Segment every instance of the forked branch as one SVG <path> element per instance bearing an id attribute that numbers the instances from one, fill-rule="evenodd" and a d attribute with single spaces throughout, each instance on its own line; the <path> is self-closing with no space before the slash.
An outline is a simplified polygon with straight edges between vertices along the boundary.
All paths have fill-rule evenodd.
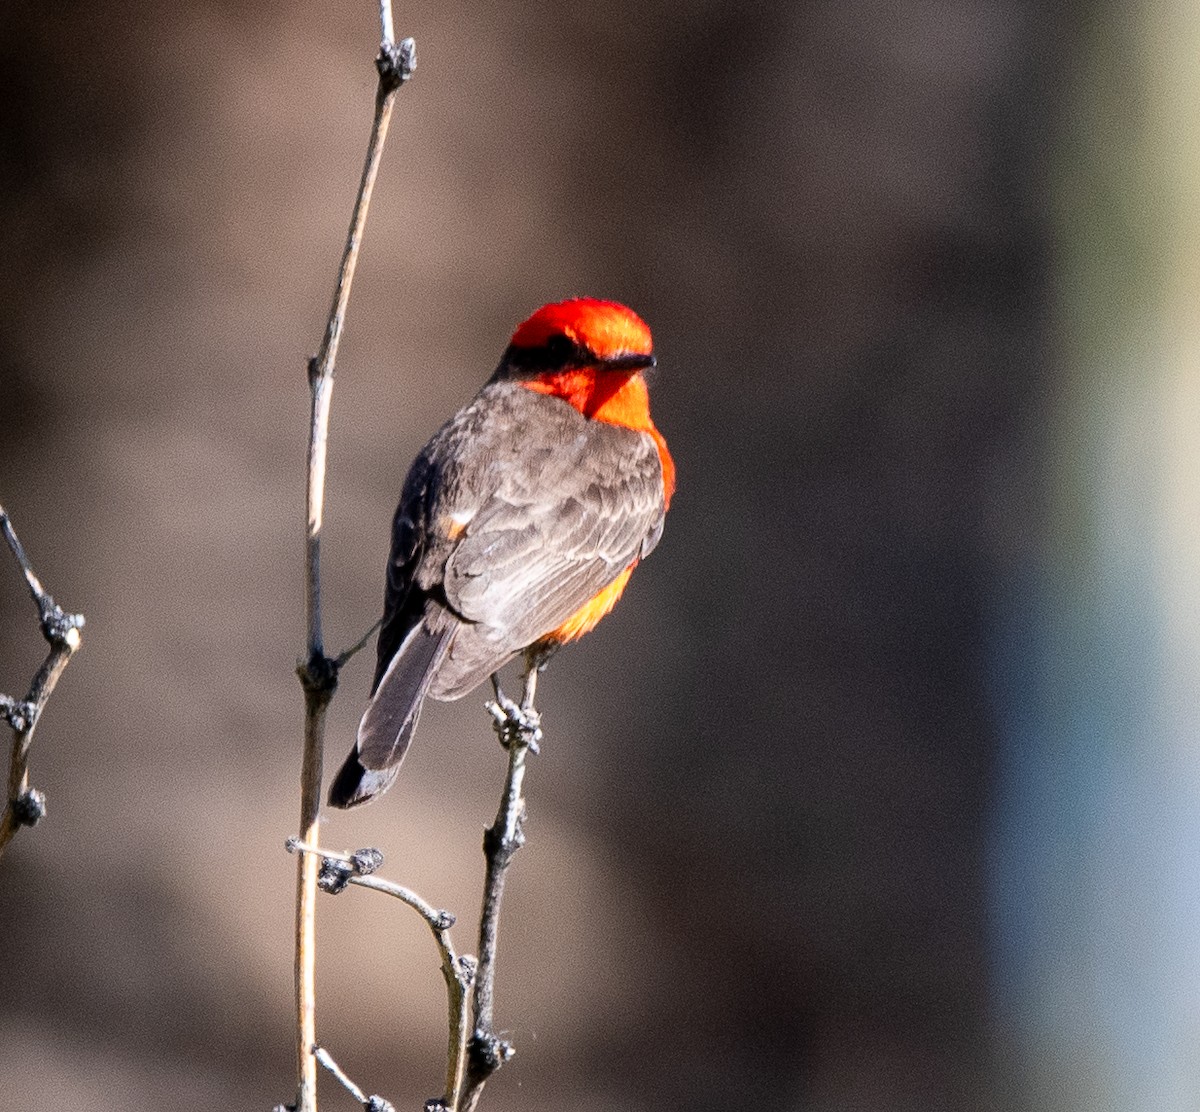
<path id="1" fill-rule="evenodd" d="M 439 951 L 447 991 L 449 1036 L 446 1085 L 444 1096 L 426 1101 L 425 1112 L 472 1112 L 478 1105 L 486 1080 L 516 1053 L 511 1044 L 497 1035 L 494 1023 L 494 979 L 500 911 L 508 866 L 517 850 L 524 844 L 525 803 L 522 792 L 527 756 L 536 752 L 543 733 L 534 703 L 540 664 L 536 658 L 528 663 L 520 704 L 506 697 L 494 676 L 495 700 L 486 705 L 509 762 L 497 816 L 483 837 L 486 871 L 480 927 L 478 959 L 456 953 L 448 933 L 456 920 L 449 912 L 437 909 L 409 889 L 374 876 L 383 859 L 378 850 L 364 849 L 342 854 L 296 838 L 288 839 L 287 848 L 312 862 L 318 888 L 335 895 L 351 884 L 390 895 L 418 912 L 430 928 Z M 362 1102 L 361 1091 L 333 1065 L 327 1065 Z"/>
<path id="2" fill-rule="evenodd" d="M 475 979 L 476 961 L 472 956 L 456 954 L 449 932 L 457 919 L 450 912 L 435 908 L 412 890 L 373 875 L 382 863 L 382 854 L 376 849 L 362 849 L 349 853 L 340 853 L 303 843 L 294 838 L 287 841 L 287 851 L 313 856 L 319 863 L 317 887 L 326 892 L 336 894 L 353 885 L 377 891 L 397 899 L 418 913 L 429 927 L 440 955 L 442 971 L 447 990 L 449 1040 L 445 1094 L 426 1102 L 426 1112 L 448 1112 L 461 1108 L 467 1067 L 470 992 Z M 352 1092 L 361 1093 L 338 1071 L 345 1085 Z"/>
<path id="3" fill-rule="evenodd" d="M 41 631 L 49 646 L 49 653 L 35 675 L 24 700 L 0 694 L 0 716 L 11 726 L 13 737 L 4 807 L 0 815 L 0 857 L 19 827 L 35 825 L 45 815 L 45 796 L 30 786 L 28 767 L 33 736 L 43 711 L 69 661 L 81 644 L 81 630 L 85 624 L 83 614 L 66 614 L 45 590 L 34 572 L 6 511 L 0 505 L 0 531 L 21 569 L 38 612 Z"/>

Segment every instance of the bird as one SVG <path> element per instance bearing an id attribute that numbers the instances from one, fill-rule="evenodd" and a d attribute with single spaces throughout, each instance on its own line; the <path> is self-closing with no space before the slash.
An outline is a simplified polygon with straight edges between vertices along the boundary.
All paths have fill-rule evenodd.
<path id="1" fill-rule="evenodd" d="M 394 783 L 426 699 L 458 700 L 519 655 L 538 670 L 557 648 L 586 634 L 614 607 L 636 566 L 658 546 L 675 486 L 675 463 L 651 416 L 645 372 L 656 365 L 650 328 L 633 310 L 615 301 L 578 297 L 544 305 L 516 327 L 495 371 L 474 398 L 441 427 L 411 464 L 395 514 L 371 697 L 358 728 L 355 745 L 330 786 L 329 803 L 346 809 L 375 799 Z"/>

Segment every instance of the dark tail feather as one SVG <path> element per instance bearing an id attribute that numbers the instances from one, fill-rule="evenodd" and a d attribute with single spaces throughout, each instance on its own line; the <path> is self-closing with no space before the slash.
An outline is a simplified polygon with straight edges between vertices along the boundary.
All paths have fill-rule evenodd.
<path id="1" fill-rule="evenodd" d="M 332 806 L 344 809 L 368 802 L 386 790 L 397 777 L 399 770 L 398 764 L 384 773 L 365 769 L 359 761 L 356 748 L 348 757 L 332 783 L 329 794 L 329 802 Z"/>
<path id="2" fill-rule="evenodd" d="M 399 648 L 379 683 L 359 725 L 356 745 L 334 780 L 330 790 L 329 801 L 333 807 L 346 808 L 368 802 L 387 789 L 395 779 L 416 727 L 423 702 L 435 673 L 449 646 L 453 628 L 448 626 L 433 631 L 424 620 L 409 633 Z"/>

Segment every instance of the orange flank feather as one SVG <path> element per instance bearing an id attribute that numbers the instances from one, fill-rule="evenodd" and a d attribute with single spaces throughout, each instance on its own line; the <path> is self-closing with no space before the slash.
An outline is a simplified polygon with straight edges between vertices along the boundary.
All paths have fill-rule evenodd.
<path id="1" fill-rule="evenodd" d="M 628 567 L 610 584 L 600 591 L 566 620 L 561 626 L 545 635 L 541 640 L 550 643 L 563 643 L 577 639 L 593 629 L 605 615 L 611 611 L 620 597 L 632 574 L 636 562 Z"/>

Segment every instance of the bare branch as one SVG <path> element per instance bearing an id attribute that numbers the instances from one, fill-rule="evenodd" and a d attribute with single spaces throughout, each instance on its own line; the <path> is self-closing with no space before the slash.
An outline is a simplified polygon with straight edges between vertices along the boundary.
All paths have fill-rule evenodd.
<path id="1" fill-rule="evenodd" d="M 336 359 L 369 206 L 390 121 L 396 91 L 411 77 L 416 63 L 414 42 L 409 38 L 396 45 L 389 0 L 381 0 L 382 40 L 376 66 L 379 76 L 372 127 L 349 230 L 335 284 L 335 291 L 320 349 L 308 364 L 311 402 L 306 491 L 306 656 L 298 669 L 305 696 L 305 724 L 301 779 L 300 839 L 310 845 L 318 841 L 325 722 L 328 705 L 336 689 L 338 662 L 325 656 L 321 614 L 320 558 L 330 407 Z M 307 853 L 298 862 L 295 942 L 297 1089 L 296 1112 L 316 1112 L 315 1003 L 315 908 L 318 860 Z"/>
<path id="2" fill-rule="evenodd" d="M 356 643 L 339 654 L 335 659 L 335 665 L 339 670 L 369 643 L 371 638 L 381 626 L 383 620 L 381 616 L 364 634 Z"/>
<path id="3" fill-rule="evenodd" d="M 394 28 L 392 10 L 390 0 L 381 0 L 380 6 L 382 42 L 385 45 L 390 45 L 394 43 Z"/>
<path id="4" fill-rule="evenodd" d="M 0 815 L 0 856 L 19 827 L 35 825 L 45 814 L 45 796 L 29 785 L 28 761 L 34 733 L 43 711 L 69 661 L 81 644 L 81 633 L 85 620 L 82 614 L 66 614 L 45 590 L 35 573 L 4 508 L 0 505 L 0 530 L 21 569 L 38 612 L 41 631 L 50 648 L 48 655 L 34 677 L 28 692 L 23 701 L 0 695 L 0 715 L 13 730 L 13 739 L 4 808 Z"/>
<path id="5" fill-rule="evenodd" d="M 376 849 L 362 849 L 347 853 L 334 852 L 289 837 L 286 844 L 287 852 L 296 852 L 319 859 L 318 887 L 334 895 L 350 884 L 391 895 L 419 913 L 429 927 L 440 954 L 443 976 L 446 983 L 449 1025 L 446 1090 L 443 1096 L 426 1102 L 426 1112 L 450 1112 L 459 1108 L 463 1095 L 467 1069 L 469 1024 L 468 1003 L 476 972 L 476 961 L 470 955 L 456 955 L 449 933 L 456 920 L 451 912 L 437 909 L 410 889 L 371 875 L 382 865 L 382 854 Z"/>
<path id="6" fill-rule="evenodd" d="M 470 1028 L 468 1013 L 469 995 L 475 980 L 477 963 L 470 955 L 456 956 L 448 932 L 456 918 L 447 911 L 435 909 L 410 890 L 396 884 L 371 876 L 354 875 L 348 878 L 348 883 L 375 890 L 393 896 L 418 912 L 430 927 L 441 956 L 442 972 L 447 991 L 449 1042 L 448 1046 L 446 1092 L 442 1099 L 427 1101 L 426 1112 L 435 1112 L 439 1109 L 454 1110 L 459 1108 L 464 1088 L 468 1061 L 468 1039 Z"/>
<path id="7" fill-rule="evenodd" d="M 507 869 L 515 852 L 524 844 L 525 802 L 521 794 L 528 753 L 537 753 L 542 734 L 540 720 L 534 705 L 539 667 L 537 659 L 528 661 L 520 705 L 507 698 L 493 675 L 495 700 L 487 705 L 499 738 L 508 755 L 508 767 L 499 809 L 493 825 L 485 832 L 483 844 L 486 872 L 479 940 L 479 964 L 474 993 L 474 1027 L 469 1048 L 467 1081 L 461 1105 L 452 1105 L 456 1112 L 469 1112 L 476 1107 L 487 1079 L 516 1053 L 512 1045 L 497 1036 L 494 1024 L 494 973 L 500 912 Z"/>
<path id="8" fill-rule="evenodd" d="M 338 1065 L 329 1053 L 323 1047 L 313 1046 L 313 1052 L 316 1060 L 330 1072 L 364 1108 L 365 1112 L 395 1112 L 394 1106 L 379 1095 L 367 1096 Z"/>

